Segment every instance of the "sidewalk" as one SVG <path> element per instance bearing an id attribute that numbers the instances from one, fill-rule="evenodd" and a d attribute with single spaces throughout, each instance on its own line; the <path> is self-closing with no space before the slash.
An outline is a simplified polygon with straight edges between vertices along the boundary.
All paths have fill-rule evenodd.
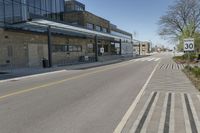
<path id="1" fill-rule="evenodd" d="M 45 68 L 45 69 L 40 67 L 38 68 L 27 68 L 13 69 L 5 71 L 6 70 L 2 71 L 2 74 L 0 74 L 0 81 L 9 79 L 16 78 L 20 77 L 33 75 L 45 73 L 52 73 L 61 71 L 66 70 L 80 70 L 87 69 L 91 68 L 96 67 L 107 65 L 122 62 L 128 60 L 139 58 L 143 57 L 141 56 L 137 56 L 139 57 L 128 57 L 126 58 L 124 57 L 112 60 L 103 61 L 88 63 L 84 63 L 71 65 L 55 67 L 49 68 Z"/>
<path id="2" fill-rule="evenodd" d="M 170 59 L 165 59 L 161 61 L 147 87 L 132 113 L 132 114 L 122 131 L 124 133 L 167 133 L 200 133 L 200 94 L 197 89 L 193 86 L 191 82 L 180 69 L 184 68 L 177 64 Z"/>

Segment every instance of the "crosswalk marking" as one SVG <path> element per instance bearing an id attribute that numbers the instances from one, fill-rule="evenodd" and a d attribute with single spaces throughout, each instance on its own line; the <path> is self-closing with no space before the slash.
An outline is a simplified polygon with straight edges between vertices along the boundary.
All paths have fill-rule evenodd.
<path id="1" fill-rule="evenodd" d="M 141 61 L 142 62 L 146 61 L 150 62 L 151 61 L 155 61 L 155 62 L 160 60 L 162 58 L 139 58 L 141 59 L 136 59 L 135 62 Z"/>
<path id="2" fill-rule="evenodd" d="M 135 133 L 136 130 L 138 125 L 139 125 L 139 123 L 142 118 L 143 114 L 144 114 L 147 107 L 150 101 L 153 96 L 154 92 L 152 92 L 148 98 L 147 101 L 144 106 L 142 110 L 139 114 L 138 117 L 134 123 L 129 133 Z"/>
<path id="3" fill-rule="evenodd" d="M 194 107 L 194 105 L 192 97 L 192 96 L 196 96 L 197 99 L 200 104 L 200 95 L 194 95 L 189 93 L 177 92 L 179 93 L 171 92 L 151 92 L 148 97 L 143 106 L 140 112 L 137 116 L 130 130 L 129 129 L 129 133 L 144 133 L 148 132 L 167 133 L 175 133 L 175 129 L 176 123 L 177 122 L 178 129 L 177 130 L 180 128 L 179 121 L 178 117 L 175 116 L 176 111 L 180 111 L 180 108 L 183 112 L 183 120 L 181 120 L 181 122 L 183 121 L 182 125 L 186 133 L 200 133 L 200 120 L 197 115 L 199 110 L 195 110 L 197 109 L 195 107 L 200 108 L 195 105 Z M 155 119 L 156 114 L 153 113 L 160 113 L 159 121 L 159 125 L 154 125 Z M 175 100 L 179 100 L 180 98 L 182 105 L 180 106 L 175 106 Z M 157 107 L 160 107 L 160 104 L 158 104 L 158 101 L 162 99 L 163 100 L 163 104 L 158 112 Z M 154 126 L 158 126 L 158 128 L 154 130 L 152 130 L 152 129 L 153 124 Z M 164 98 L 161 98 L 161 93 L 164 93 Z M 176 115 L 180 115 L 181 114 L 176 114 Z"/>
<path id="4" fill-rule="evenodd" d="M 160 69 L 165 70 L 163 69 L 168 69 L 175 70 L 179 69 L 181 69 L 179 70 L 184 69 L 185 65 L 183 64 L 177 64 L 173 63 L 171 64 L 162 64 L 160 67 Z"/>
<path id="5" fill-rule="evenodd" d="M 141 133 L 146 133 L 148 125 L 152 117 L 155 107 L 159 97 L 159 93 L 157 93 L 156 97 L 153 103 L 148 115 L 145 122 L 141 131 Z"/>

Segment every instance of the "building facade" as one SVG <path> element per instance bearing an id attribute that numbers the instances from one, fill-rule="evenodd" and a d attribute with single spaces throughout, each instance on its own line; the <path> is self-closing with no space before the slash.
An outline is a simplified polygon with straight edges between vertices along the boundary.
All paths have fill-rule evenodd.
<path id="1" fill-rule="evenodd" d="M 85 5 L 79 2 L 72 0 L 68 1 L 60 0 L 0 0 L 0 64 L 0 68 L 6 69 L 12 67 L 12 68 L 31 67 L 41 67 L 43 58 L 49 60 L 49 64 L 56 65 L 63 65 L 85 61 L 96 61 L 101 54 L 99 50 L 103 47 L 106 55 L 121 54 L 131 54 L 129 43 L 131 43 L 132 35 L 121 31 L 123 30 L 114 30 L 122 35 L 111 33 L 111 26 L 110 22 L 89 12 L 85 11 Z"/>

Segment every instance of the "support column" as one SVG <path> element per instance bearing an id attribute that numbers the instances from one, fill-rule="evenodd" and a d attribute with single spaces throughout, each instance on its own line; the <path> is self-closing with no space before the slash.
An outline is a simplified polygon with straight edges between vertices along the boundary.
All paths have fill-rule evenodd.
<path id="1" fill-rule="evenodd" d="M 51 37 L 51 26 L 48 26 L 47 30 L 48 38 L 48 55 L 49 67 L 52 67 L 52 50 Z"/>
<path id="2" fill-rule="evenodd" d="M 121 38 L 119 42 L 120 44 L 120 49 L 119 54 L 122 55 L 122 43 Z"/>
<path id="3" fill-rule="evenodd" d="M 141 55 L 141 50 L 140 41 L 139 44 L 139 55 Z"/>
<path id="4" fill-rule="evenodd" d="M 98 38 L 96 34 L 95 36 L 95 59 L 97 63 L 98 61 Z"/>

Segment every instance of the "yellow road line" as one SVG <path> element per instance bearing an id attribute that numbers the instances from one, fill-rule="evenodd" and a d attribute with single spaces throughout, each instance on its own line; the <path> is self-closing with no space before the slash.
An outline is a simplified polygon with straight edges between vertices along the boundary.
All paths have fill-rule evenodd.
<path id="1" fill-rule="evenodd" d="M 11 93 L 1 96 L 0 95 L 0 100 L 2 100 L 2 99 L 17 95 L 29 92 L 35 90 L 41 89 L 47 87 L 55 85 L 66 82 L 67 81 L 68 81 L 81 78 L 84 77 L 94 74 L 105 71 L 121 67 L 128 65 L 134 62 L 127 62 L 129 63 L 120 64 L 113 67 L 106 68 L 104 69 L 91 72 L 83 74 L 69 78 L 64 79 L 62 80 L 49 83 L 44 84 L 39 86 L 37 86 L 30 88 L 18 91 Z"/>

